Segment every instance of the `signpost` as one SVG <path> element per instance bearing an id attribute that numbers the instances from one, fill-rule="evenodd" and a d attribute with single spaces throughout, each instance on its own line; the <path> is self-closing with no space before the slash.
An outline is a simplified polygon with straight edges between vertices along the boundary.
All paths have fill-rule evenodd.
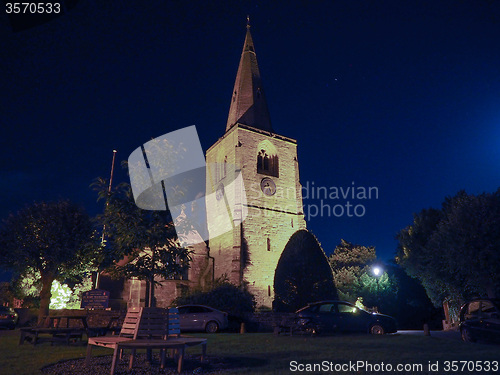
<path id="1" fill-rule="evenodd" d="M 111 292 L 99 289 L 95 289 L 83 293 L 82 295 L 81 308 L 88 309 L 106 309 L 108 308 L 110 293 Z"/>

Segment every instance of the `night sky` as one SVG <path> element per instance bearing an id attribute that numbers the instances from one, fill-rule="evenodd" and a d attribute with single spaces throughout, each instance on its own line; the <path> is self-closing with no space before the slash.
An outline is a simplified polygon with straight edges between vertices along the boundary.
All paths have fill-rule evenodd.
<path id="1" fill-rule="evenodd" d="M 92 216 L 103 209 L 89 185 L 98 176 L 109 178 L 113 148 L 118 150 L 117 161 L 126 160 L 132 151 L 150 139 L 187 126 L 196 125 L 204 151 L 224 134 L 233 86 L 245 35 L 246 15 L 250 14 L 251 28 L 274 130 L 279 134 L 297 139 L 301 183 L 306 186 L 343 187 L 378 187 L 378 199 L 340 199 L 323 202 L 330 205 L 362 204 L 366 212 L 363 217 L 306 217 L 308 228 L 316 235 L 328 255 L 342 239 L 376 248 L 379 258 L 391 260 L 396 248 L 395 233 L 412 222 L 412 214 L 426 207 L 439 207 L 444 198 L 462 189 L 474 194 L 495 191 L 500 185 L 500 1 L 288 1 L 236 2 L 141 1 L 81 1 L 63 16 L 42 25 L 14 33 L 3 11 L 0 20 L 1 153 L 0 170 L 0 218 L 34 201 L 68 198 L 84 205 Z M 116 181 L 127 181 L 126 173 L 117 167 Z M 304 199 L 305 206 L 320 205 L 319 199 Z"/>

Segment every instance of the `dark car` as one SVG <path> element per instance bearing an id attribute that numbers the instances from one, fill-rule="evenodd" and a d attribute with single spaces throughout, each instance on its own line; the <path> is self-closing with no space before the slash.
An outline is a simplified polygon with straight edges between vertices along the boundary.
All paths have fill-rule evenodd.
<path id="1" fill-rule="evenodd" d="M 14 329 L 18 321 L 18 314 L 12 308 L 4 306 L 0 306 L 0 327 L 6 327 L 10 329 Z"/>
<path id="2" fill-rule="evenodd" d="M 180 324 L 181 331 L 205 331 L 209 333 L 215 333 L 228 327 L 228 314 L 226 313 L 210 307 L 202 305 L 184 305 L 178 307 Z"/>
<path id="3" fill-rule="evenodd" d="M 479 340 L 500 341 L 500 299 L 486 299 L 475 299 L 463 305 L 460 311 L 460 329 L 462 340 L 472 342 Z"/>
<path id="4" fill-rule="evenodd" d="M 299 329 L 313 333 L 328 332 L 356 332 L 378 334 L 392 333 L 397 332 L 397 327 L 396 320 L 390 316 L 376 313 L 371 313 L 357 307 L 349 302 L 341 301 L 322 301 L 320 302 L 312 303 L 296 312 L 296 324 Z"/>

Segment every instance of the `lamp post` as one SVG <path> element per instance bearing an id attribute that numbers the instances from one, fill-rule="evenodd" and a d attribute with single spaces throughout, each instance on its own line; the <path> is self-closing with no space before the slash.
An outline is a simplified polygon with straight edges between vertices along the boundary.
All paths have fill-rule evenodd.
<path id="1" fill-rule="evenodd" d="M 117 151 L 118 150 L 113 150 L 113 153 L 111 167 L 110 178 L 108 188 L 108 195 L 111 193 L 113 176 L 114 172 L 115 159 Z M 96 273 L 95 285 L 95 289 L 99 289 L 100 277 L 100 273 L 99 269 Z M 101 245 L 104 245 L 105 239 L 105 233 L 106 227 L 107 226 L 103 225 L 103 230 L 101 240 Z M 108 204 L 108 202 L 106 202 L 106 207 Z"/>

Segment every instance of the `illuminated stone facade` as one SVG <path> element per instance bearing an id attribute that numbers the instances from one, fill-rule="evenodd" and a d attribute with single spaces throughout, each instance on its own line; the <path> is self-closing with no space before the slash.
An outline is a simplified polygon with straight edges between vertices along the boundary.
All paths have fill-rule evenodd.
<path id="1" fill-rule="evenodd" d="M 210 254 L 215 260 L 215 278 L 226 274 L 232 283 L 239 285 L 246 284 L 250 292 L 255 295 L 258 305 L 271 307 L 274 298 L 273 285 L 275 270 L 282 252 L 292 234 L 298 230 L 305 229 L 306 225 L 302 211 L 302 200 L 297 157 L 297 146 L 295 140 L 242 125 L 238 125 L 233 127 L 216 143 L 207 152 L 206 158 L 208 165 L 219 162 L 227 158 L 227 174 L 219 181 L 207 179 L 207 194 L 215 192 L 220 183 L 224 183 L 224 179 L 230 181 L 234 180 L 235 166 L 237 171 L 241 171 L 246 194 L 246 205 L 234 190 L 241 190 L 238 185 L 233 186 L 233 192 L 225 190 L 225 194 L 233 194 L 237 197 L 235 201 L 235 211 L 247 211 L 247 217 L 242 221 L 233 214 L 233 230 L 210 240 Z M 257 158 L 263 147 L 274 149 L 279 163 L 277 176 L 273 176 L 257 171 Z M 262 179 L 271 178 L 277 188 L 273 195 L 266 195 L 261 188 Z M 207 205 L 208 212 L 220 212 L 227 207 L 224 199 L 220 199 L 213 205 Z"/>

